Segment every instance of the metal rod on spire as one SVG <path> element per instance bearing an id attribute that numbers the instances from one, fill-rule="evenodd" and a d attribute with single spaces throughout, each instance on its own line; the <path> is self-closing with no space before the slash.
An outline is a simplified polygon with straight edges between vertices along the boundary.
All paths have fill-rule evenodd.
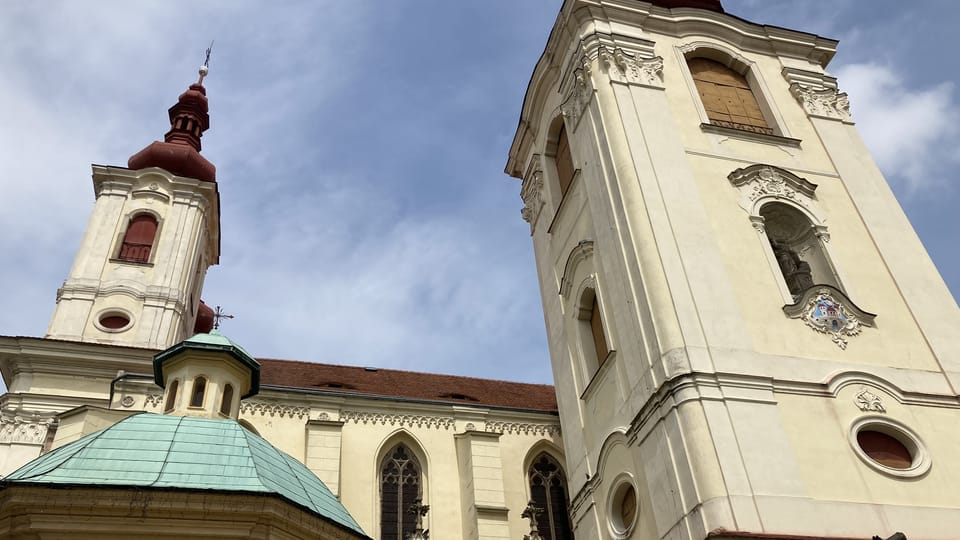
<path id="1" fill-rule="evenodd" d="M 199 69 L 199 74 L 200 76 L 197 84 L 202 84 L 203 80 L 209 71 L 209 62 L 212 49 L 214 41 L 212 40 L 210 45 L 206 48 L 205 55 L 205 59 L 203 65 Z"/>

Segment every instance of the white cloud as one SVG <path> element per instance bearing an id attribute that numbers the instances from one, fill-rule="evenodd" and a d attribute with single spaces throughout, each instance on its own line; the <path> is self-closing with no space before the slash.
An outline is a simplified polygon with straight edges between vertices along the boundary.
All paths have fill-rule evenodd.
<path id="1" fill-rule="evenodd" d="M 891 181 L 903 183 L 910 195 L 922 189 L 944 185 L 943 173 L 960 162 L 960 131 L 957 126 L 960 119 L 960 107 L 956 100 L 953 84 L 948 82 L 925 88 L 911 88 L 901 75 L 902 71 L 896 71 L 887 66 L 868 63 L 844 65 L 835 71 L 842 89 L 850 95 L 852 112 L 860 132 L 881 168 Z"/>

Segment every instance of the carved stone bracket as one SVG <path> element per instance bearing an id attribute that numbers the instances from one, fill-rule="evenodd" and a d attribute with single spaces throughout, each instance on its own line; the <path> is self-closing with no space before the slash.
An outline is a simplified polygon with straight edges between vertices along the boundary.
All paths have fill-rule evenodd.
<path id="1" fill-rule="evenodd" d="M 258 401 L 242 401 L 240 409 L 241 414 L 278 417 L 303 418 L 308 417 L 310 411 L 308 407 L 305 407 Z"/>
<path id="2" fill-rule="evenodd" d="M 817 89 L 805 86 L 798 83 L 792 83 L 789 88 L 792 94 L 803 107 L 806 113 L 811 116 L 840 120 L 846 122 L 852 121 L 848 96 L 832 88 Z"/>
<path id="3" fill-rule="evenodd" d="M 571 132 L 575 132 L 581 118 L 593 95 L 592 70 L 591 61 L 588 56 L 584 55 L 580 58 L 579 65 L 573 72 L 573 83 L 569 94 L 564 101 L 560 108 L 565 120 L 565 125 L 567 125 Z"/>
<path id="4" fill-rule="evenodd" d="M 544 204 L 543 189 L 544 187 L 542 175 L 543 176 L 540 154 L 534 154 L 529 165 L 521 187 L 521 197 L 524 203 L 524 207 L 521 211 L 521 215 L 524 220 L 529 223 L 531 236 L 534 233 L 537 221 Z"/>
<path id="5" fill-rule="evenodd" d="M 552 436 L 559 435 L 561 432 L 560 426 L 556 424 L 543 424 L 493 421 L 495 422 L 487 422 L 485 428 L 486 432 L 513 434 Z"/>
<path id="6" fill-rule="evenodd" d="M 145 406 L 147 407 L 156 408 L 160 407 L 163 398 L 162 394 L 158 393 L 148 393 L 145 399 Z"/>
<path id="7" fill-rule="evenodd" d="M 639 55 L 629 55 L 620 48 L 612 49 L 602 46 L 598 50 L 598 56 L 600 60 L 600 64 L 612 81 L 661 89 L 663 88 L 663 60 L 660 56 L 645 58 Z"/>
<path id="8" fill-rule="evenodd" d="M 341 411 L 340 416 L 340 421 L 367 424 L 394 425 L 409 427 L 445 429 L 455 429 L 455 420 L 451 417 L 444 417 L 396 413 L 380 412 Z"/>
<path id="9" fill-rule="evenodd" d="M 837 346 L 845 350 L 848 344 L 847 338 L 860 334 L 863 326 L 872 326 L 876 315 L 862 310 L 849 300 L 843 292 L 829 285 L 817 285 L 806 290 L 795 303 L 783 307 L 784 312 L 792 318 L 799 318 L 810 328 L 817 332 L 829 335 Z"/>

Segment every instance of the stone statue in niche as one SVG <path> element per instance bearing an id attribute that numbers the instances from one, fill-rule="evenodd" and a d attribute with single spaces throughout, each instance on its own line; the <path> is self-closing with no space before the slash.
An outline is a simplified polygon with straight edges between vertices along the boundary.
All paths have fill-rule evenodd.
<path id="1" fill-rule="evenodd" d="M 771 244 L 774 254 L 791 294 L 796 296 L 814 285 L 811 268 L 809 264 L 801 259 L 797 251 L 791 249 L 789 245 L 779 241 L 771 240 Z"/>

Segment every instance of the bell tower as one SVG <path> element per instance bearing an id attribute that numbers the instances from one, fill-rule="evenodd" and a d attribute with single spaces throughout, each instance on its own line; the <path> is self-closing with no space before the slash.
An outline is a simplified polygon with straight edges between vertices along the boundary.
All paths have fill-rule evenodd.
<path id="1" fill-rule="evenodd" d="M 846 95 L 827 70 L 838 42 L 804 32 L 752 23 L 725 13 L 719 0 L 566 0 L 532 74 L 505 172 L 521 180 L 522 216 L 530 225 L 565 444 L 571 516 L 577 538 L 867 538 L 902 531 L 910 538 L 953 538 L 960 522 L 960 470 L 956 424 L 960 417 L 960 311 L 858 134 Z"/>
<path id="2" fill-rule="evenodd" d="M 219 256 L 219 201 L 215 166 L 200 154 L 202 133 L 209 127 L 208 102 L 203 82 L 207 69 L 206 63 L 200 70 L 200 78 L 183 93 L 169 110 L 170 128 L 162 142 L 155 141 L 129 159 L 127 168 L 93 165 L 93 179 L 96 202 L 83 240 L 67 279 L 57 293 L 57 303 L 46 337 L 67 340 L 108 343 L 164 349 L 192 335 L 199 311 L 206 307 L 199 300 L 207 267 L 217 264 Z"/>

